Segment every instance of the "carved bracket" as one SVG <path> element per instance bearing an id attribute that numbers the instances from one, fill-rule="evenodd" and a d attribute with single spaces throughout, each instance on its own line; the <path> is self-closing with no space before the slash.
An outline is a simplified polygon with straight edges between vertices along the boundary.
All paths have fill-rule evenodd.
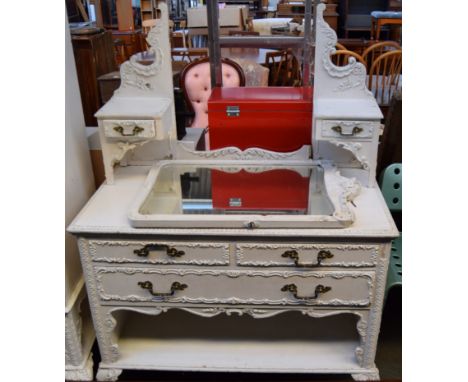
<path id="1" fill-rule="evenodd" d="M 369 162 L 365 155 L 361 155 L 362 144 L 358 142 L 346 142 L 335 140 L 330 140 L 329 142 L 337 147 L 341 148 L 348 151 L 354 156 L 356 161 L 360 164 L 363 169 L 367 170 L 371 167 L 370 166 Z"/>

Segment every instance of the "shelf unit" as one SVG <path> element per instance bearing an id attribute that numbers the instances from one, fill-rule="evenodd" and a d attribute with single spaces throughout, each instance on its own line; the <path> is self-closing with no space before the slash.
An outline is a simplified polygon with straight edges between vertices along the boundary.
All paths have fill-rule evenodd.
<path id="1" fill-rule="evenodd" d="M 141 20 L 142 22 L 146 20 L 153 19 L 155 19 L 157 15 L 156 5 L 157 7 L 157 5 L 155 0 L 141 0 Z"/>

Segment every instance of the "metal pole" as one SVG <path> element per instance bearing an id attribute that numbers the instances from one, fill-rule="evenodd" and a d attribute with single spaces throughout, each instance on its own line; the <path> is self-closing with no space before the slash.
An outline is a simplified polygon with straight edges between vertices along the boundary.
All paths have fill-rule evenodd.
<path id="1" fill-rule="evenodd" d="M 303 55 L 303 85 L 308 86 L 312 84 L 311 68 L 312 54 L 312 47 L 315 41 L 314 35 L 311 30 L 312 8 L 312 0 L 306 0 L 305 4 L 304 25 Z M 315 6 L 315 0 L 314 2 L 314 8 Z M 315 27 L 315 21 L 314 23 L 314 29 Z"/>
<path id="2" fill-rule="evenodd" d="M 221 52 L 219 42 L 219 25 L 218 21 L 219 17 L 219 13 L 218 0 L 209 0 L 206 5 L 207 9 L 208 37 L 208 43 L 210 63 L 211 87 L 222 86 L 221 59 Z"/>

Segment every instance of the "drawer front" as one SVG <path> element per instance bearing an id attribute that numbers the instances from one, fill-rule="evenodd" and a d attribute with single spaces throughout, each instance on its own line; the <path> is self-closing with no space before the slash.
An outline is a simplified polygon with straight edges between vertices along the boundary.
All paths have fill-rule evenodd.
<path id="1" fill-rule="evenodd" d="M 224 243 L 177 242 L 171 241 L 137 241 L 133 240 L 125 241 L 117 240 L 113 241 L 105 240 L 89 240 L 90 254 L 94 262 L 107 263 L 122 263 L 163 264 L 200 265 L 225 266 L 229 265 L 229 243 Z"/>
<path id="2" fill-rule="evenodd" d="M 242 271 L 190 270 L 129 268 L 97 268 L 96 271 L 100 298 L 105 302 L 117 304 L 132 302 L 139 303 L 161 302 L 170 303 L 285 305 L 348 306 L 364 307 L 370 305 L 372 298 L 372 289 L 374 281 L 374 272 L 276 272 Z"/>
<path id="3" fill-rule="evenodd" d="M 126 139 L 132 140 L 139 139 L 143 139 L 154 138 L 156 134 L 155 135 L 156 128 L 154 120 L 104 120 L 103 123 L 104 135 L 108 138 L 118 138 L 119 140 Z"/>
<path id="4" fill-rule="evenodd" d="M 378 122 L 360 121 L 351 121 L 329 120 L 321 121 L 320 131 L 322 139 L 323 138 L 362 140 L 371 140 L 377 134 L 380 125 Z"/>
<path id="5" fill-rule="evenodd" d="M 284 266 L 303 268 L 338 267 L 376 267 L 377 260 L 380 247 L 376 245 L 346 244 L 276 244 L 254 243 L 240 243 L 235 246 L 236 262 L 239 266 L 273 267 Z"/>

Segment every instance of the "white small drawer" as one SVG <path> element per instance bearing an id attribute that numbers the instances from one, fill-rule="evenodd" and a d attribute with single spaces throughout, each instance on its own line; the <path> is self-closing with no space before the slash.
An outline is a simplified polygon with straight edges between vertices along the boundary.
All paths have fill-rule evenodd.
<path id="1" fill-rule="evenodd" d="M 124 303 L 162 303 L 232 304 L 344 306 L 366 307 L 371 304 L 375 272 L 353 272 L 349 271 L 331 272 L 271 271 L 267 272 L 255 271 L 174 269 L 139 268 L 96 268 L 99 295 L 103 302 L 115 304 Z"/>
<path id="2" fill-rule="evenodd" d="M 378 122 L 360 121 L 329 120 L 321 121 L 320 132 L 322 138 L 333 138 L 361 140 L 372 140 L 372 139 L 378 131 L 380 125 Z"/>
<path id="3" fill-rule="evenodd" d="M 307 269 L 317 269 L 325 267 L 376 267 L 378 256 L 380 248 L 379 245 L 367 244 L 292 244 L 279 243 L 277 244 L 266 243 L 238 243 L 235 248 L 236 263 L 240 266 L 267 267 L 291 267 Z"/>
<path id="4" fill-rule="evenodd" d="M 110 138 L 115 138 L 120 140 L 135 139 L 145 139 L 154 138 L 156 135 L 156 128 L 154 120 L 103 120 L 103 125 L 104 133 L 105 137 Z"/>
<path id="5" fill-rule="evenodd" d="M 193 265 L 218 266 L 225 266 L 229 265 L 229 243 L 180 242 L 176 241 L 164 241 L 158 240 L 154 241 L 124 240 L 89 240 L 89 248 L 91 257 L 94 262 L 103 263 L 115 263 L 156 264 L 161 265 L 170 264 Z"/>

